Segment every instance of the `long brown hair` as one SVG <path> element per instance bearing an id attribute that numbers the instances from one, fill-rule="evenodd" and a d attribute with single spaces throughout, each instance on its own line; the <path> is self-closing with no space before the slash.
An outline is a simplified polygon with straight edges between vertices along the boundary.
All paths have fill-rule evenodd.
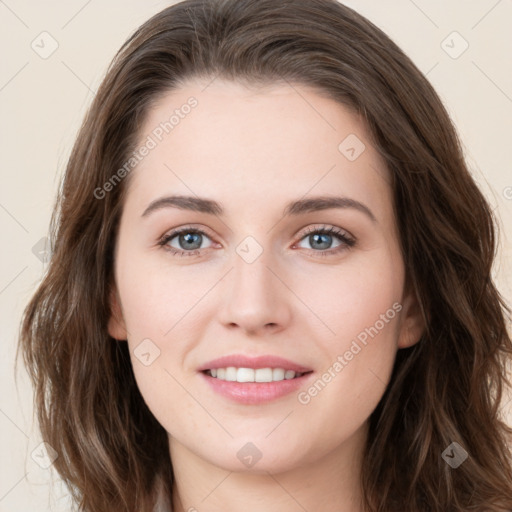
<path id="1" fill-rule="evenodd" d="M 286 81 L 313 87 L 361 115 L 392 176 L 394 203 L 407 279 L 416 294 L 428 328 L 417 345 L 398 351 L 391 382 L 369 421 L 369 435 L 363 462 L 362 481 L 367 511 L 512 511 L 512 467 L 509 441 L 512 431 L 500 416 L 500 401 L 507 381 L 506 364 L 512 353 L 512 343 L 504 320 L 509 311 L 490 278 L 496 243 L 495 222 L 490 209 L 467 169 L 455 129 L 436 92 L 410 59 L 380 30 L 358 13 L 332 0 L 187 0 L 165 9 L 143 24 L 125 43 L 112 62 L 83 123 L 67 165 L 50 226 L 52 257 L 45 276 L 23 314 L 19 346 L 35 387 L 36 408 L 43 438 L 60 454 L 54 464 L 83 511 L 150 511 L 155 504 L 156 489 L 170 497 L 173 477 L 166 433 L 145 405 L 135 382 L 126 342 L 113 340 L 107 331 L 113 276 L 113 254 L 128 176 L 98 200 L 97 193 L 127 161 L 135 147 L 141 124 L 154 101 L 190 77 L 221 77 L 253 85 Z M 446 463 L 441 454 L 455 441 L 470 455 L 456 470 Z"/>

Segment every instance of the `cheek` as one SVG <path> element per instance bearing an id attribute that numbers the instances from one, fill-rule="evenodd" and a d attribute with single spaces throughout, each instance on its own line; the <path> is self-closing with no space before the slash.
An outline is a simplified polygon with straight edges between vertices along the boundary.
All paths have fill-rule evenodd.
<path id="1" fill-rule="evenodd" d="M 319 379 L 299 397 L 299 402 L 308 408 L 312 419 L 317 413 L 321 418 L 324 407 L 330 409 L 333 418 L 323 426 L 335 435 L 342 420 L 350 430 L 349 422 L 354 429 L 369 416 L 382 396 L 390 378 L 396 353 L 399 330 L 403 280 L 403 268 L 401 260 L 375 253 L 363 263 L 362 259 L 352 265 L 340 266 L 336 272 L 311 274 L 308 288 L 304 286 L 297 292 L 307 298 L 307 304 L 315 314 L 314 323 L 319 318 L 319 334 L 316 338 L 316 350 L 322 353 L 324 366 L 319 373 Z"/>
<path id="2" fill-rule="evenodd" d="M 167 261 L 163 256 L 134 257 L 119 261 L 118 281 L 123 307 L 124 316 L 128 330 L 134 339 L 142 336 L 164 340 L 172 336 L 173 329 L 183 320 L 187 321 L 191 312 L 195 309 L 196 305 L 207 293 L 211 287 L 212 277 L 211 272 L 191 266 L 180 266 Z"/>
<path id="3" fill-rule="evenodd" d="M 138 257 L 133 251 L 130 258 L 118 258 L 118 285 L 123 307 L 124 318 L 128 332 L 128 343 L 132 365 L 137 385 L 146 403 L 159 422 L 164 425 L 169 425 L 169 419 L 179 414 L 181 419 L 187 416 L 187 409 L 190 404 L 190 397 L 179 383 L 184 383 L 182 372 L 187 352 L 197 339 L 200 339 L 201 318 L 204 314 L 203 300 L 211 287 L 212 275 L 204 271 L 196 272 L 192 278 L 193 266 L 186 267 L 172 266 L 163 258 Z"/>
<path id="4" fill-rule="evenodd" d="M 377 324 L 378 330 L 383 332 L 385 338 L 392 338 L 397 335 L 396 309 L 402 309 L 392 306 L 402 300 L 403 280 L 403 264 L 399 258 L 394 258 L 391 252 L 377 251 L 355 258 L 337 266 L 329 268 L 324 266 L 309 269 L 307 279 L 294 278 L 293 286 L 298 296 L 304 299 L 311 312 L 309 324 L 318 323 L 319 333 L 317 339 L 330 354 L 342 350 L 361 333 L 363 339 L 365 330 Z M 383 325 L 382 315 L 385 316 Z"/>

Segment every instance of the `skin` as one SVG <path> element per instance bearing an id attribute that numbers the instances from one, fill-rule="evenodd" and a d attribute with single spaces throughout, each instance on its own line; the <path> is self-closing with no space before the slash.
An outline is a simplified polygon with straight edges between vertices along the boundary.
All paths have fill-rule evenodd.
<path id="1" fill-rule="evenodd" d="M 193 79 L 165 95 L 148 113 L 140 133 L 140 143 L 192 95 L 199 103 L 133 170 L 116 243 L 115 275 L 109 333 L 118 340 L 127 339 L 138 386 L 151 411 L 168 433 L 175 478 L 173 504 L 176 511 L 288 511 L 309 510 L 361 512 L 360 469 L 368 422 L 389 381 L 397 350 L 417 343 L 424 328 L 415 297 L 404 289 L 405 271 L 400 251 L 388 171 L 372 145 L 364 122 L 344 106 L 304 86 L 276 83 L 258 90 L 218 79 L 209 84 Z M 263 405 L 241 405 L 213 392 L 196 369 L 211 359 L 230 354 L 279 355 L 315 370 L 307 388 L 328 369 L 364 329 L 371 326 L 397 302 L 402 308 L 307 405 L 300 403 L 295 392 Z M 353 208 L 327 209 L 283 218 L 283 207 L 290 201 L 317 195 L 349 197 L 368 206 L 376 220 Z M 142 214 L 152 200 L 171 194 L 194 195 L 216 200 L 224 205 L 224 216 L 165 207 L 142 218 Z M 199 255 L 174 256 L 157 242 L 173 229 L 191 224 L 208 232 L 203 238 Z M 338 228 L 356 240 L 355 245 L 333 253 L 344 242 L 335 236 L 327 237 L 327 246 L 318 245 L 303 231 L 317 227 Z M 337 147 L 350 134 L 355 134 L 367 147 L 355 161 L 349 161 Z M 235 250 L 247 236 L 252 236 L 264 251 L 253 263 L 247 263 Z M 133 354 L 138 345 L 148 337 L 161 353 L 148 367 Z M 250 441 L 263 455 L 250 469 L 240 462 L 237 452 Z M 176 236 L 168 245 L 193 253 Z"/>

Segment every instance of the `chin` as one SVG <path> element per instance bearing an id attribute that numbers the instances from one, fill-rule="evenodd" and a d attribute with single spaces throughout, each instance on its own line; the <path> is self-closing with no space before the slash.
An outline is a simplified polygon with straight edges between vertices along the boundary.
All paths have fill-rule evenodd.
<path id="1" fill-rule="evenodd" d="M 301 456 L 293 446 L 287 447 L 282 445 L 276 446 L 268 439 L 262 437 L 259 441 L 256 437 L 250 442 L 246 437 L 243 441 L 237 440 L 231 440 L 228 445 L 224 444 L 222 450 L 225 456 L 219 459 L 218 455 L 219 451 L 216 447 L 213 451 L 217 456 L 210 460 L 213 464 L 226 470 L 239 473 L 260 474 L 265 474 L 269 473 L 274 474 L 285 472 L 293 469 L 297 467 L 301 464 Z"/>

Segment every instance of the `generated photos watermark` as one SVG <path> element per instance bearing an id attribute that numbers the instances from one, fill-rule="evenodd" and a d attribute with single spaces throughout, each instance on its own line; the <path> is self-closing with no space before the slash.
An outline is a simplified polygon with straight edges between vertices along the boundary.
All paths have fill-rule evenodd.
<path id="1" fill-rule="evenodd" d="M 329 384 L 354 358 L 358 354 L 367 346 L 370 337 L 372 340 L 402 309 L 402 304 L 395 302 L 385 313 L 381 314 L 378 320 L 371 326 L 366 328 L 357 335 L 352 341 L 349 349 L 342 354 L 337 356 L 336 361 L 305 391 L 301 391 L 297 397 L 298 401 L 303 405 L 309 404 L 313 398 Z"/>
<path id="2" fill-rule="evenodd" d="M 169 119 L 162 122 L 152 130 L 151 134 L 149 134 L 143 144 L 138 147 L 118 170 L 100 187 L 95 188 L 93 194 L 96 199 L 101 200 L 134 169 L 136 165 L 144 159 L 164 138 L 167 135 L 180 124 L 185 117 L 191 113 L 193 108 L 197 107 L 198 101 L 195 97 L 191 96 L 186 100 L 188 101 L 175 110 Z"/>

